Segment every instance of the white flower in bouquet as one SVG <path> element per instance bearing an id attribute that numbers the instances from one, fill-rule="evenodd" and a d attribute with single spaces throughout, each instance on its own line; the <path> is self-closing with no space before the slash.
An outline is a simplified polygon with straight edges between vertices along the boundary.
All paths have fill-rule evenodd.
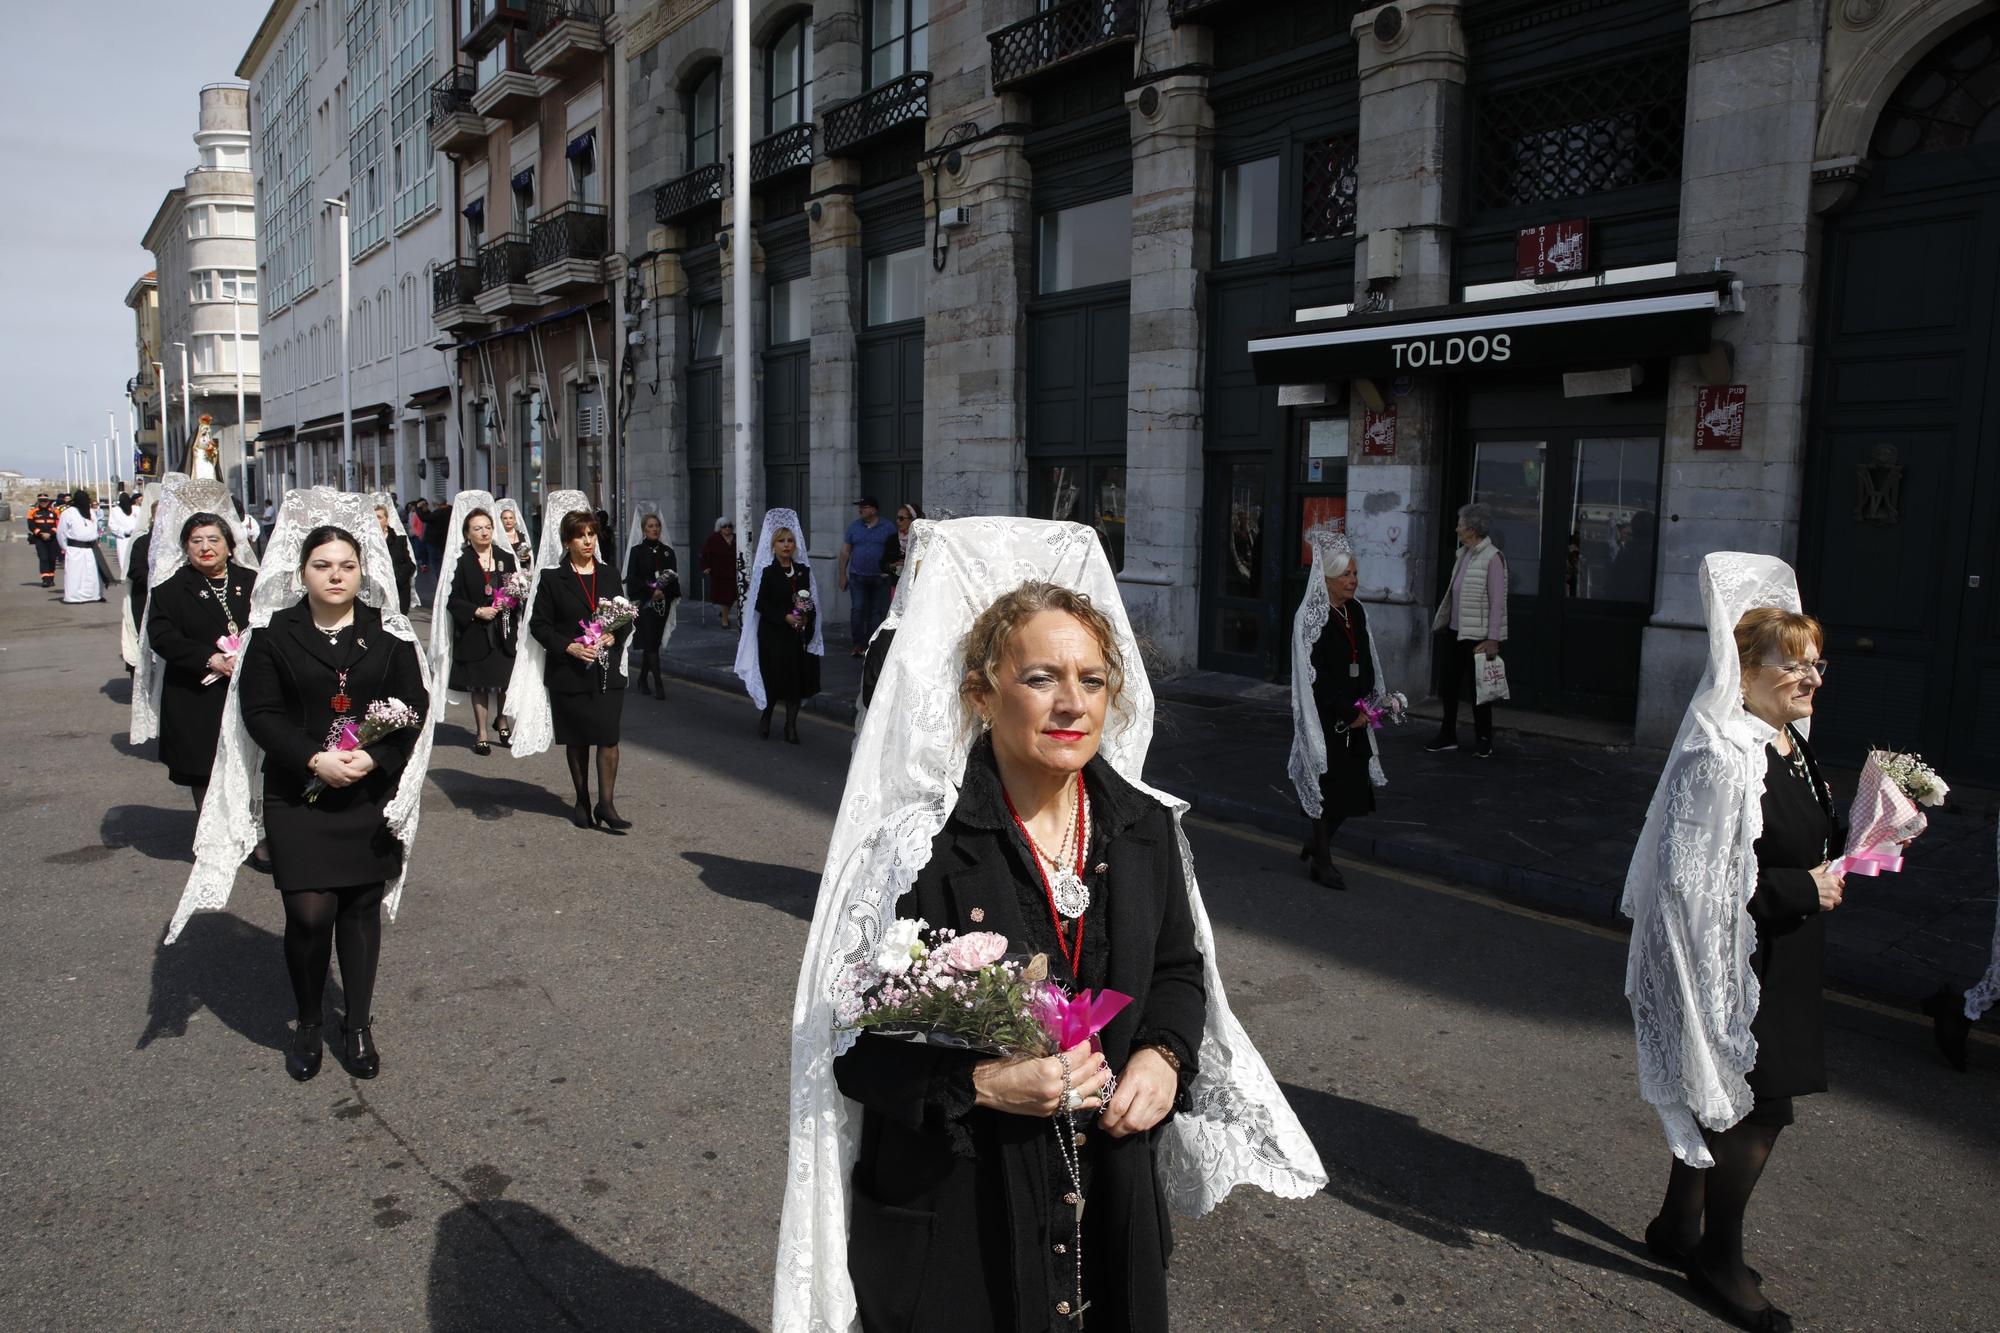
<path id="1" fill-rule="evenodd" d="M 875 961 L 876 966 L 884 975 L 901 976 L 908 972 L 913 963 L 923 950 L 922 935 L 928 927 L 925 920 L 896 919 L 887 929 L 877 947 Z"/>
<path id="2" fill-rule="evenodd" d="M 1917 755 L 1878 751 L 1874 755 L 1882 772 L 1913 800 L 1922 805 L 1937 807 L 1943 804 L 1949 792 L 1949 785 Z"/>

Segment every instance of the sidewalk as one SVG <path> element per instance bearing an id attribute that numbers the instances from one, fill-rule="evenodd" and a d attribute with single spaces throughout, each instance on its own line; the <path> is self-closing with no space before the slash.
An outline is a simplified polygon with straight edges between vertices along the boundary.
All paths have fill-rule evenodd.
<path id="1" fill-rule="evenodd" d="M 1390 784 L 1378 793 L 1378 813 L 1343 825 L 1335 840 L 1340 850 L 1382 864 L 1450 878 L 1507 899 L 1615 926 L 1624 875 L 1664 758 L 1657 751 L 1570 742 L 1509 729 L 1503 709 L 1495 757 L 1479 761 L 1467 750 L 1430 756 L 1421 749 L 1436 723 L 1420 717 L 1384 736 L 1382 759 Z M 1962 988 L 1985 971 L 1994 928 L 1996 794 L 1960 789 L 1911 850 L 1903 874 L 1850 881 L 1847 903 L 1828 919 L 1828 976 L 1845 988 L 1909 1004 L 1947 983 Z M 1305 834 L 1285 770 L 1292 730 L 1287 688 L 1207 671 L 1156 683 L 1157 711 L 1147 777 L 1209 818 L 1244 823 L 1289 838 Z M 681 621 L 662 660 L 667 674 L 741 692 L 732 668 L 738 635 L 701 622 L 698 611 Z M 822 693 L 805 704 L 810 711 L 851 723 L 861 675 L 843 624 L 827 626 Z M 1853 773 L 1833 773 L 1834 787 L 1851 793 Z"/>

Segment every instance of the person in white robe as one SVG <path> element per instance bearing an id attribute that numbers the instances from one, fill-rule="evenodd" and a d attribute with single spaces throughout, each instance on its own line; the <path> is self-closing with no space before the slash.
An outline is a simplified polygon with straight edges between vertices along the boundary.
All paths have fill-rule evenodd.
<path id="1" fill-rule="evenodd" d="M 98 530 L 90 496 L 85 490 L 77 489 L 58 523 L 57 540 L 64 556 L 64 577 L 63 602 L 71 604 L 101 602 L 104 598 L 97 546 Z"/>

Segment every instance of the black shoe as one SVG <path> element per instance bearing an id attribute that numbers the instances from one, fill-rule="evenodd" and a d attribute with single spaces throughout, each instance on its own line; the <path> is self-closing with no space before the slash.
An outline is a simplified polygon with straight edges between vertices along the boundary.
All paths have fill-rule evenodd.
<path id="1" fill-rule="evenodd" d="M 637 685 L 639 692 L 650 696 L 652 692 L 650 686 L 648 677 L 643 672 L 637 675 Z"/>
<path id="2" fill-rule="evenodd" d="M 622 835 L 624 831 L 633 827 L 633 822 L 619 817 L 615 810 L 600 802 L 593 808 L 593 816 L 596 821 L 611 832 Z"/>
<path id="3" fill-rule="evenodd" d="M 758 731 L 760 739 L 769 740 L 771 732 L 771 710 L 767 707 L 760 716 Z"/>
<path id="4" fill-rule="evenodd" d="M 292 1045 L 287 1054 L 286 1063 L 287 1072 L 294 1080 L 302 1082 L 311 1080 L 320 1070 L 323 1056 L 322 1027 L 318 1024 L 299 1024 L 296 1028 Z"/>
<path id="5" fill-rule="evenodd" d="M 787 742 L 796 745 L 801 744 L 800 736 L 795 721 L 788 721 L 784 727 L 783 735 Z"/>
<path id="6" fill-rule="evenodd" d="M 573 808 L 572 815 L 572 821 L 575 826 L 582 829 L 590 829 L 594 827 L 593 813 L 587 797 L 578 799 Z"/>
<path id="7" fill-rule="evenodd" d="M 483 740 L 476 741 L 471 748 L 476 755 L 487 756 L 491 754 L 492 747 L 490 743 Z"/>
<path id="8" fill-rule="evenodd" d="M 1437 753 L 1457 750 L 1459 746 L 1455 736 L 1441 733 L 1423 747 L 1426 752 Z"/>
<path id="9" fill-rule="evenodd" d="M 1482 758 L 1491 758 L 1493 754 L 1493 741 L 1489 738 L 1477 741 L 1474 750 L 1475 757 Z"/>
<path id="10" fill-rule="evenodd" d="M 511 748 L 511 728 L 496 727 L 494 733 L 494 743 L 504 748 Z"/>
<path id="11" fill-rule="evenodd" d="M 370 1026 L 350 1030 L 343 1023 L 342 1032 L 342 1054 L 347 1070 L 353 1077 L 361 1079 L 373 1079 L 379 1074 L 380 1068 L 379 1052 L 372 1040 Z"/>
<path id="12" fill-rule="evenodd" d="M 1971 1023 L 1965 1016 L 1960 995 L 1948 988 L 1942 988 L 1922 1003 L 1922 1011 L 1932 1019 L 1934 1039 L 1942 1055 L 1956 1071 L 1967 1071 L 1967 1046 Z"/>
<path id="13" fill-rule="evenodd" d="M 1694 1262 L 1692 1248 L 1680 1248 L 1672 1238 L 1670 1229 L 1663 1218 L 1657 1217 L 1646 1228 L 1644 1239 L 1648 1250 L 1664 1263 L 1678 1271 L 1686 1271 Z M 1746 1265 L 1746 1270 L 1753 1281 L 1761 1287 L 1764 1276 L 1756 1268 Z"/>
<path id="14" fill-rule="evenodd" d="M 655 697 L 657 701 L 664 702 L 666 698 L 663 677 L 656 669 L 654 675 Z"/>
<path id="15" fill-rule="evenodd" d="M 272 875 L 274 871 L 272 862 L 267 858 L 260 858 L 253 852 L 243 863 L 255 872 L 266 875 Z"/>
<path id="16" fill-rule="evenodd" d="M 1768 1303 L 1760 1309 L 1740 1305 L 1725 1296 L 1696 1262 L 1689 1262 L 1684 1271 L 1697 1292 L 1725 1319 L 1750 1333 L 1792 1333 L 1794 1325 L 1788 1313 Z"/>

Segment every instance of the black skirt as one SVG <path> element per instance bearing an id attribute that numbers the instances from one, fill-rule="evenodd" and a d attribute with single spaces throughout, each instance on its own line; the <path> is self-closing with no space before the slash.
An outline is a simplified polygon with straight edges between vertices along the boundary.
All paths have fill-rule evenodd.
<path id="1" fill-rule="evenodd" d="M 302 793 L 290 796 L 266 788 L 265 826 L 275 885 L 281 892 L 340 889 L 391 880 L 402 871 L 401 845 L 391 834 L 384 817 L 384 799 L 372 777 L 345 789 L 324 791 L 316 802 L 306 803 Z"/>
<path id="2" fill-rule="evenodd" d="M 1376 809 L 1375 789 L 1368 770 L 1372 752 L 1367 731 L 1342 731 L 1337 728 L 1352 724 L 1358 702 L 1369 697 L 1377 681 L 1368 642 L 1365 611 L 1357 599 L 1348 603 L 1349 623 L 1345 625 L 1333 614 L 1312 648 L 1311 660 L 1314 672 L 1313 695 L 1327 752 L 1327 766 L 1319 781 L 1324 817 L 1338 820 L 1371 813 Z"/>
<path id="3" fill-rule="evenodd" d="M 614 746 L 620 743 L 622 708 L 625 691 L 621 688 L 609 688 L 599 691 L 576 693 L 558 693 L 551 691 L 549 695 L 555 743 L 562 745 Z"/>
<path id="4" fill-rule="evenodd" d="M 504 634 L 499 622 L 474 620 L 457 638 L 454 647 L 452 668 L 449 685 L 452 690 L 481 690 L 506 689 L 516 660 L 512 641 Z"/>

